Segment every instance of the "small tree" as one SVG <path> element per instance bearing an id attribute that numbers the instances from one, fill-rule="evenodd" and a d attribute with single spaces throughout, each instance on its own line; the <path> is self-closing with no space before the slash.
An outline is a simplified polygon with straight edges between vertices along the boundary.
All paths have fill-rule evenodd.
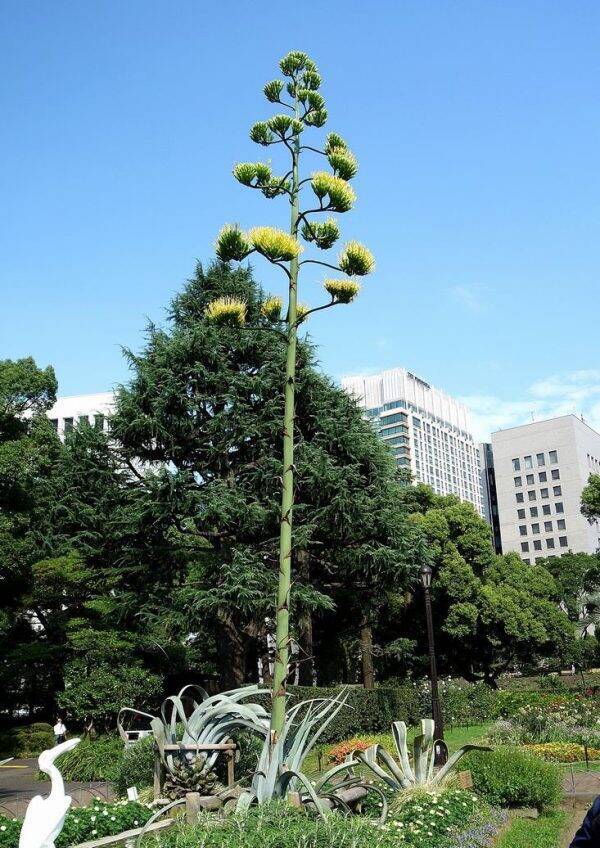
<path id="1" fill-rule="evenodd" d="M 223 261 L 241 261 L 255 251 L 282 270 L 288 281 L 287 311 L 282 319 L 283 300 L 273 296 L 264 305 L 265 314 L 272 321 L 274 330 L 282 334 L 287 348 L 284 389 L 283 460 L 279 556 L 279 571 L 276 616 L 276 645 L 272 701 L 271 735 L 274 742 L 284 727 L 289 650 L 289 618 L 292 550 L 292 518 L 294 499 L 294 426 L 297 328 L 311 313 L 354 300 L 361 288 L 355 277 L 365 276 L 374 269 L 374 259 L 369 250 L 358 242 L 348 242 L 339 254 L 337 265 L 312 258 L 299 259 L 304 248 L 299 239 L 322 250 L 329 250 L 339 238 L 339 226 L 333 217 L 317 222 L 313 217 L 334 212 L 343 213 L 351 209 L 357 197 L 349 182 L 357 173 L 358 163 L 342 138 L 329 132 L 323 149 L 301 143 L 307 128 L 323 128 L 328 118 L 324 99 L 320 93 L 321 79 L 315 64 L 305 53 L 293 51 L 281 60 L 280 69 L 289 82 L 274 80 L 265 85 L 264 94 L 269 102 L 282 105 L 288 112 L 257 123 L 250 129 L 251 140 L 265 147 L 281 145 L 288 151 L 290 166 L 283 176 L 273 175 L 270 164 L 259 162 L 245 162 L 234 166 L 234 177 L 244 185 L 259 191 L 267 198 L 285 197 L 292 208 L 289 231 L 263 226 L 244 232 L 236 225 L 226 225 L 217 237 L 216 252 Z M 310 264 L 316 264 L 340 274 L 342 278 L 326 278 L 322 284 L 331 299 L 325 304 L 310 308 L 298 303 L 299 270 Z M 244 327 L 247 304 L 235 298 L 218 298 L 208 305 L 206 315 L 211 321 Z M 304 152 L 324 156 L 332 170 L 315 170 L 310 177 L 301 178 L 300 161 Z M 310 187 L 317 200 L 301 210 L 301 192 Z"/>

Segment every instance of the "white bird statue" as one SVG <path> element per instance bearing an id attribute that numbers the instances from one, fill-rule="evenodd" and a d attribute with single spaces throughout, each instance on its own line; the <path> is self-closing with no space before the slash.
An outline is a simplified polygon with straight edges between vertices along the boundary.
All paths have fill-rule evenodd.
<path id="1" fill-rule="evenodd" d="M 51 777 L 51 791 L 47 798 L 38 795 L 32 798 L 27 808 L 19 839 L 19 848 L 54 848 L 54 841 L 61 831 L 66 814 L 72 802 L 72 798 L 65 794 L 63 778 L 59 770 L 54 764 L 55 759 L 65 752 L 72 749 L 80 742 L 79 737 L 65 741 L 48 750 L 43 751 L 38 757 L 39 769 Z"/>

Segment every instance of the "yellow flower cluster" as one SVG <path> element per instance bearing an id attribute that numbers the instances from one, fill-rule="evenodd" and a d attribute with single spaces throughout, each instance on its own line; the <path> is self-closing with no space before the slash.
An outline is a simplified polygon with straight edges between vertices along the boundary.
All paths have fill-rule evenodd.
<path id="1" fill-rule="evenodd" d="M 527 744 L 524 747 L 545 761 L 569 763 L 580 762 L 585 761 L 585 750 L 582 745 L 574 743 L 540 743 L 536 744 Z M 588 756 L 588 760 L 600 761 L 600 750 L 588 747 L 587 752 Z"/>
<path id="2" fill-rule="evenodd" d="M 263 314 L 270 320 L 273 321 L 279 320 L 283 304 L 282 298 L 277 296 L 271 296 L 266 298 L 262 305 L 261 310 Z"/>
<path id="3" fill-rule="evenodd" d="M 255 227 L 248 232 L 247 236 L 254 249 L 272 261 L 288 261 L 298 257 L 303 248 L 298 241 L 289 234 L 279 229 L 271 227 Z"/>
<path id="4" fill-rule="evenodd" d="M 373 254 L 363 245 L 356 241 L 352 241 L 347 243 L 340 255 L 338 261 L 340 269 L 347 274 L 351 276 L 355 275 L 362 276 L 369 274 L 374 270 L 375 264 Z"/>
<path id="5" fill-rule="evenodd" d="M 342 178 L 324 171 L 312 173 L 311 182 L 312 188 L 316 196 L 322 201 L 327 197 L 326 207 L 338 212 L 345 212 L 350 210 L 356 200 L 356 195 L 352 187 Z"/>
<path id="6" fill-rule="evenodd" d="M 341 303 L 349 303 L 356 298 L 360 290 L 360 284 L 356 281 L 345 279 L 338 280 L 334 279 L 327 279 L 324 283 L 324 287 L 329 294 L 337 301 Z"/>
<path id="7" fill-rule="evenodd" d="M 243 326 L 245 322 L 247 308 L 245 303 L 237 298 L 229 297 L 220 297 L 209 303 L 204 312 L 206 319 L 210 322 L 218 325 Z"/>

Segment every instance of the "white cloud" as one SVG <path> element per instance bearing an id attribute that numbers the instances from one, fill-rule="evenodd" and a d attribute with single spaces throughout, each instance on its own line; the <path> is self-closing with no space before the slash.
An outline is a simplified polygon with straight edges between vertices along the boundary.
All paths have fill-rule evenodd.
<path id="1" fill-rule="evenodd" d="M 488 441 L 491 433 L 496 430 L 568 414 L 582 415 L 589 425 L 600 431 L 600 370 L 582 370 L 572 372 L 559 373 L 533 383 L 519 400 L 505 401 L 495 396 L 465 396 L 460 399 L 471 408 L 474 434 L 477 440 Z"/>

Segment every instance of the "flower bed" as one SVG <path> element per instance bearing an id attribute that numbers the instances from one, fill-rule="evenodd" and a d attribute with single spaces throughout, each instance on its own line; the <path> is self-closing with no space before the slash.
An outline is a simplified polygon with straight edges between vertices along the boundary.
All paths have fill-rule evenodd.
<path id="1" fill-rule="evenodd" d="M 63 829 L 56 841 L 56 848 L 65 848 L 102 837 L 114 835 L 143 826 L 155 812 L 147 806 L 134 802 L 123 801 L 114 803 L 106 803 L 98 800 L 89 806 L 72 808 L 67 814 Z M 17 820 L 0 816 L 0 848 L 17 848 L 22 822 Z"/>
<path id="2" fill-rule="evenodd" d="M 354 751 L 362 751 L 367 750 L 370 746 L 376 742 L 376 738 L 360 738 L 356 737 L 349 740 L 343 741 L 331 747 L 327 753 L 328 761 L 335 764 L 340 764 Z"/>
<path id="3" fill-rule="evenodd" d="M 583 745 L 572 743 L 553 743 L 527 744 L 524 747 L 545 761 L 567 763 L 582 762 L 586 760 L 586 750 Z M 587 759 L 591 761 L 596 761 L 600 760 L 600 750 L 593 748 L 587 748 Z"/>

